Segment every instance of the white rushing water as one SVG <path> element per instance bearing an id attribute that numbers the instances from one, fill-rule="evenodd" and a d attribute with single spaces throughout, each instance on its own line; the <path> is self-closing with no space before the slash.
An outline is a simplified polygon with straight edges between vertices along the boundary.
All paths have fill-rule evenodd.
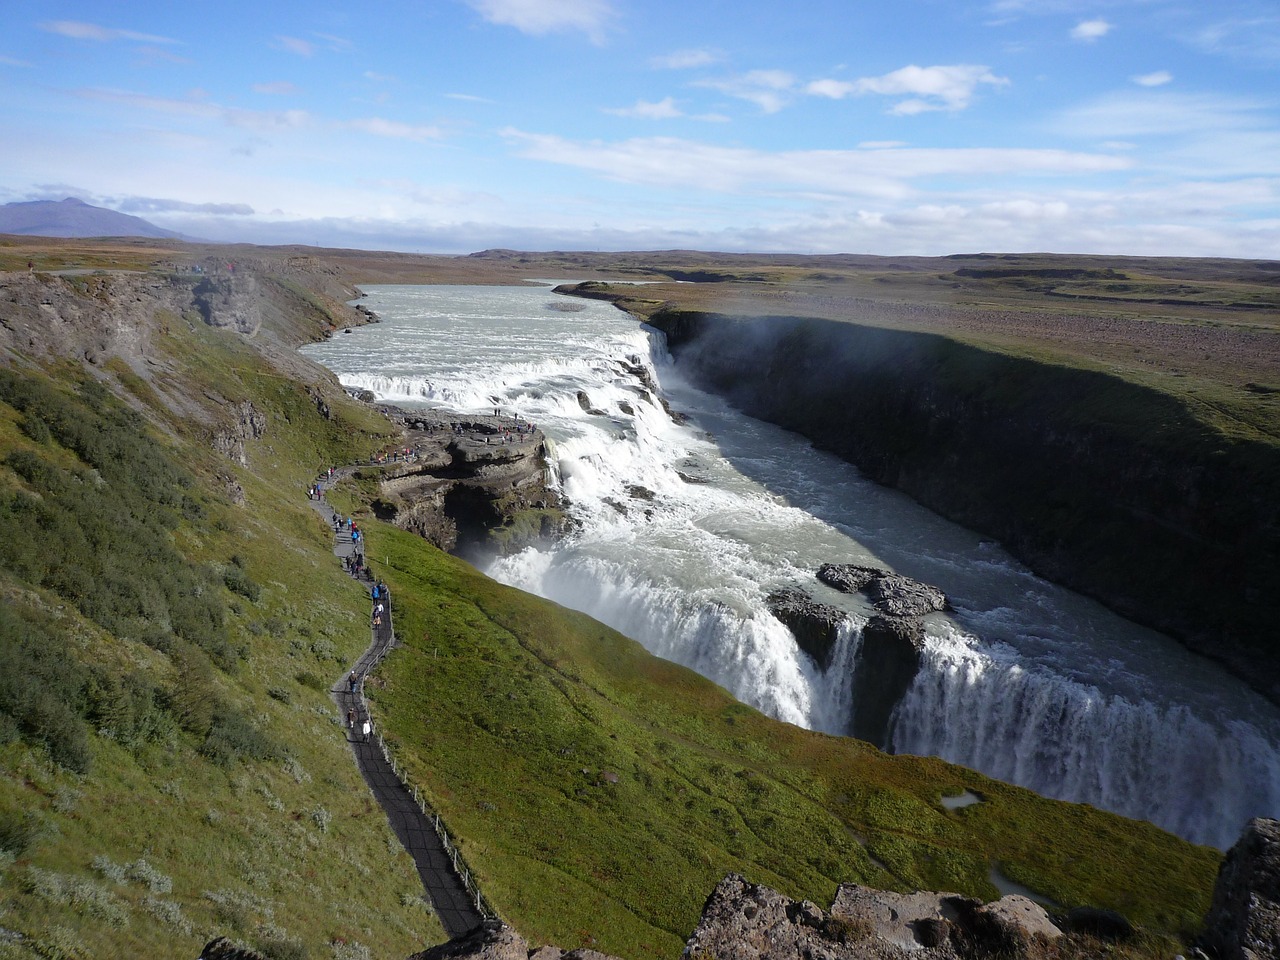
<path id="1" fill-rule="evenodd" d="M 1034 576 L 989 541 L 937 518 L 901 495 L 867 482 L 852 468 L 791 433 L 750 419 L 683 382 L 656 334 L 603 302 L 567 300 L 532 284 L 529 288 L 370 286 L 365 301 L 384 321 L 304 349 L 349 386 L 370 389 L 383 401 L 490 414 L 496 406 L 534 421 L 550 439 L 553 474 L 581 526 L 551 550 L 530 550 L 492 563 L 490 575 L 589 614 L 726 687 L 738 698 L 784 721 L 834 733 L 846 732 L 861 628 L 872 612 L 862 600 L 828 589 L 813 576 L 823 562 L 875 564 L 936 585 L 947 593 L 956 611 L 927 618 L 925 665 L 893 717 L 890 746 L 897 752 L 937 755 L 1049 795 L 1147 819 L 1194 841 L 1229 847 L 1249 817 L 1280 814 L 1280 711 L 1219 668 L 1162 637 Z M 797 648 L 790 632 L 765 609 L 766 595 L 790 584 L 848 612 L 831 665 L 825 672 Z M 675 423 L 634 370 L 642 365 L 688 422 Z M 584 390 L 596 414 L 584 410 L 577 392 Z"/>

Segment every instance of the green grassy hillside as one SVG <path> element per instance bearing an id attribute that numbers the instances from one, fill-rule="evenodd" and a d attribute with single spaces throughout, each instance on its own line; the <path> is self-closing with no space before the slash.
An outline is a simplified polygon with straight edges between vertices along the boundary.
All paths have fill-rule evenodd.
<path id="1" fill-rule="evenodd" d="M 1116 909 L 1155 931 L 1174 934 L 1194 929 L 1206 909 L 1219 855 L 1157 830 L 1082 806 L 1051 801 L 934 759 L 888 756 L 859 741 L 814 733 L 764 717 L 693 672 L 647 654 L 641 647 L 589 618 L 494 583 L 466 565 L 399 531 L 376 524 L 370 534 L 370 555 L 394 590 L 397 633 L 407 645 L 384 665 L 373 697 L 399 759 L 463 839 L 462 848 L 493 904 L 527 936 L 567 947 L 588 944 L 623 957 L 676 956 L 713 884 L 731 869 L 794 896 L 829 904 L 839 882 L 852 881 L 896 889 L 942 889 L 995 899 L 992 869 L 1065 905 L 1094 904 Z M 945 811 L 939 798 L 968 788 L 985 802 L 954 812 Z"/>
<path id="2" fill-rule="evenodd" d="M 335 419 L 323 420 L 303 385 L 288 381 L 236 336 L 172 316 L 148 381 L 117 360 L 97 372 L 62 362 L 39 368 L 16 357 L 0 369 L 0 899 L 0 958 L 193 957 L 212 935 L 229 935 L 275 958 L 401 956 L 445 937 L 422 899 L 417 875 L 358 776 L 326 689 L 368 643 L 365 595 L 333 561 L 331 535 L 308 508 L 302 490 L 318 464 L 350 458 L 386 425 L 334 397 Z M 261 439 L 247 443 L 248 466 L 231 463 L 209 448 L 210 433 L 231 401 L 251 401 L 268 423 Z M 226 495 L 231 480 L 245 489 L 241 506 Z"/>

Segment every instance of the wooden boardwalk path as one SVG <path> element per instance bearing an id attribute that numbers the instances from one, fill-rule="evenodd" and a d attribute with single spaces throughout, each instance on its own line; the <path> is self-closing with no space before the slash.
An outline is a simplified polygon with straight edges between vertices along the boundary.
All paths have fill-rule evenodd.
<path id="1" fill-rule="evenodd" d="M 460 872 L 456 855 L 438 827 L 438 818 L 425 812 L 415 792 L 401 780 L 375 729 L 366 742 L 361 730 L 366 719 L 372 724 L 363 693 L 363 679 L 396 644 L 389 601 L 379 624 L 371 624 L 371 643 L 352 668 L 357 681 L 352 685 L 349 672 L 330 690 L 342 717 L 347 718 L 349 709 L 355 712 L 355 724 L 346 731 L 357 764 L 368 787 L 384 811 L 397 837 L 414 861 L 425 890 L 447 934 L 452 938 L 473 930 L 485 920 L 488 914 L 464 867 Z M 349 532 L 337 533 L 334 554 L 344 560 L 356 551 Z M 311 505 L 332 529 L 335 519 L 334 510 L 322 499 L 311 499 Z M 349 473 L 350 468 L 340 468 L 331 480 L 320 480 L 322 490 Z M 366 573 L 362 581 L 370 588 L 373 582 Z"/>

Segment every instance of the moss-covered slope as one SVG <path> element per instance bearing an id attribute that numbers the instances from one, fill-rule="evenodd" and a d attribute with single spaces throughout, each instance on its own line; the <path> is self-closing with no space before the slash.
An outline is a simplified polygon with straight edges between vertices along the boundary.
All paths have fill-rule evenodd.
<path id="1" fill-rule="evenodd" d="M 1173 933 L 1195 927 L 1206 908 L 1218 855 L 1141 824 L 1088 808 L 1046 799 L 930 758 L 890 757 L 859 741 L 814 733 L 764 717 L 690 671 L 649 655 L 636 643 L 583 616 L 494 583 L 460 562 L 397 530 L 375 524 L 369 533 L 370 552 L 394 590 L 397 633 L 407 645 L 385 664 L 375 703 L 404 766 L 463 839 L 463 850 L 491 900 L 524 934 L 567 947 L 586 943 L 623 957 L 674 956 L 696 921 L 707 891 L 730 870 L 797 896 L 828 903 L 840 881 L 855 881 L 897 889 L 942 889 L 995 898 L 992 869 L 1065 905 L 1090 904 L 1111 907 L 1152 928 Z M 949 813 L 939 799 L 967 787 L 985 802 Z"/>

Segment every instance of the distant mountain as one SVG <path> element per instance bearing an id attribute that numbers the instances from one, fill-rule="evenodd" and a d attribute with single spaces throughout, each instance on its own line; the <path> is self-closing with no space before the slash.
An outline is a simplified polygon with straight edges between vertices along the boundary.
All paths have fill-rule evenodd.
<path id="1" fill-rule="evenodd" d="M 82 237 L 129 236 L 163 239 L 182 239 L 182 235 L 176 232 L 160 228 L 141 218 L 88 204 L 76 198 L 67 198 L 61 201 L 16 202 L 0 205 L 0 233 L 37 236 L 78 238 Z"/>

